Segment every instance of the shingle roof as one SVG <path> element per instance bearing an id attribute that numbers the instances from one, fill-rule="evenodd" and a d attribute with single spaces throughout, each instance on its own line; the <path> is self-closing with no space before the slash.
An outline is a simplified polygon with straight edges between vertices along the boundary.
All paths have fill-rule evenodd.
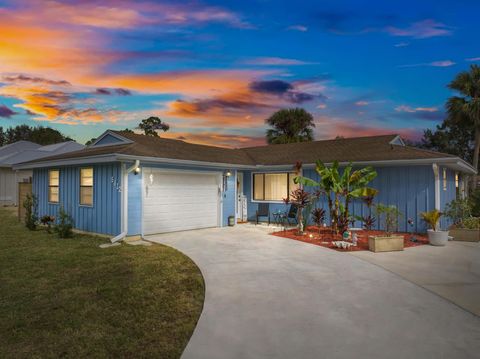
<path id="1" fill-rule="evenodd" d="M 455 158 L 456 156 L 391 143 L 399 136 L 391 135 L 364 137 L 316 141 L 299 143 L 272 145 L 235 149 L 231 149 L 190 143 L 178 140 L 155 137 L 117 131 L 111 131 L 133 142 L 130 143 L 93 147 L 88 147 L 82 150 L 45 158 L 38 161 L 49 161 L 80 158 L 113 154 L 146 157 L 239 165 L 290 165 L 300 161 L 306 164 L 321 160 L 327 164 L 336 160 L 340 162 L 361 162 L 399 160 L 434 159 L 450 157 Z"/>
<path id="2" fill-rule="evenodd" d="M 68 141 L 50 145 L 43 146 L 27 141 L 19 141 L 0 148 L 0 167 L 10 167 L 17 164 L 37 160 L 55 155 L 65 154 L 71 151 L 77 151 L 84 148 L 84 146 L 73 141 Z"/>
<path id="3" fill-rule="evenodd" d="M 315 163 L 318 159 L 325 163 L 330 163 L 336 160 L 340 162 L 361 162 L 395 160 L 430 159 L 436 158 L 455 157 L 451 155 L 432 151 L 424 150 L 413 147 L 397 145 L 390 144 L 398 135 L 385 135 L 383 136 L 376 136 L 327 140 L 298 143 L 273 145 L 257 147 L 244 148 L 243 151 L 247 153 L 257 164 L 264 165 L 273 165 L 292 164 L 298 161 L 305 163 Z"/>

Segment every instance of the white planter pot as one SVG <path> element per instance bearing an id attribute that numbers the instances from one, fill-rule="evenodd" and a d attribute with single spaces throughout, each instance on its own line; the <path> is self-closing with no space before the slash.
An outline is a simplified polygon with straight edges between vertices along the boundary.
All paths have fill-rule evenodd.
<path id="1" fill-rule="evenodd" d="M 432 245 L 437 246 L 444 246 L 447 244 L 448 240 L 448 231 L 435 231 L 431 229 L 430 229 L 426 232 L 428 232 L 429 243 Z"/>

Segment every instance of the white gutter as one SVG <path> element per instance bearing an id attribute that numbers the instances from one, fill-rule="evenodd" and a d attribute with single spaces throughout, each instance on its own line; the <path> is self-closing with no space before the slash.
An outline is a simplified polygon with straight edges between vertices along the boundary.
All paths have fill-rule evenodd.
<path id="1" fill-rule="evenodd" d="M 129 168 L 125 169 L 125 165 L 122 166 L 122 176 L 123 184 L 121 210 L 121 214 L 122 232 L 115 237 L 111 239 L 112 244 L 113 243 L 123 240 L 127 236 L 128 230 L 128 174 L 138 168 L 140 164 L 140 160 L 135 160 L 135 163 Z"/>

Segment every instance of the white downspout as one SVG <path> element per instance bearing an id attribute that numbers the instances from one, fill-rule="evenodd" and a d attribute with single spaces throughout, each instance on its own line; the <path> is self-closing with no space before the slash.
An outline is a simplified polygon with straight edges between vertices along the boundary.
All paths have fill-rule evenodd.
<path id="1" fill-rule="evenodd" d="M 435 208 L 440 211 L 441 207 L 440 190 L 440 174 L 439 167 L 437 163 L 434 163 L 432 166 L 434 174 L 435 182 L 434 188 L 435 200 Z"/>
<path id="2" fill-rule="evenodd" d="M 122 168 L 123 182 L 121 206 L 121 212 L 122 232 L 117 236 L 112 238 L 111 241 L 113 243 L 120 241 L 126 237 L 128 232 L 128 174 L 140 166 L 140 160 L 135 160 L 135 163 L 130 167 L 125 170 L 123 166 Z"/>

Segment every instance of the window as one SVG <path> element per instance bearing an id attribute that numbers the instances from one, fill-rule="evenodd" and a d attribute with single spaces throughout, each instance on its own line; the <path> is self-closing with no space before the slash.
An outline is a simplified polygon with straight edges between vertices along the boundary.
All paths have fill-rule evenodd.
<path id="1" fill-rule="evenodd" d="M 443 168 L 443 190 L 446 191 L 447 189 L 447 169 L 445 168 Z"/>
<path id="2" fill-rule="evenodd" d="M 80 205 L 84 205 L 93 206 L 93 168 L 81 168 L 80 171 Z"/>
<path id="3" fill-rule="evenodd" d="M 49 180 L 48 197 L 48 201 L 51 203 L 58 203 L 59 201 L 59 170 L 50 170 L 49 173 Z"/>
<path id="4" fill-rule="evenodd" d="M 253 200 L 268 201 L 280 201 L 289 196 L 292 191 L 298 188 L 298 186 L 293 180 L 296 174 L 292 173 L 288 173 L 257 173 L 253 174 Z"/>

